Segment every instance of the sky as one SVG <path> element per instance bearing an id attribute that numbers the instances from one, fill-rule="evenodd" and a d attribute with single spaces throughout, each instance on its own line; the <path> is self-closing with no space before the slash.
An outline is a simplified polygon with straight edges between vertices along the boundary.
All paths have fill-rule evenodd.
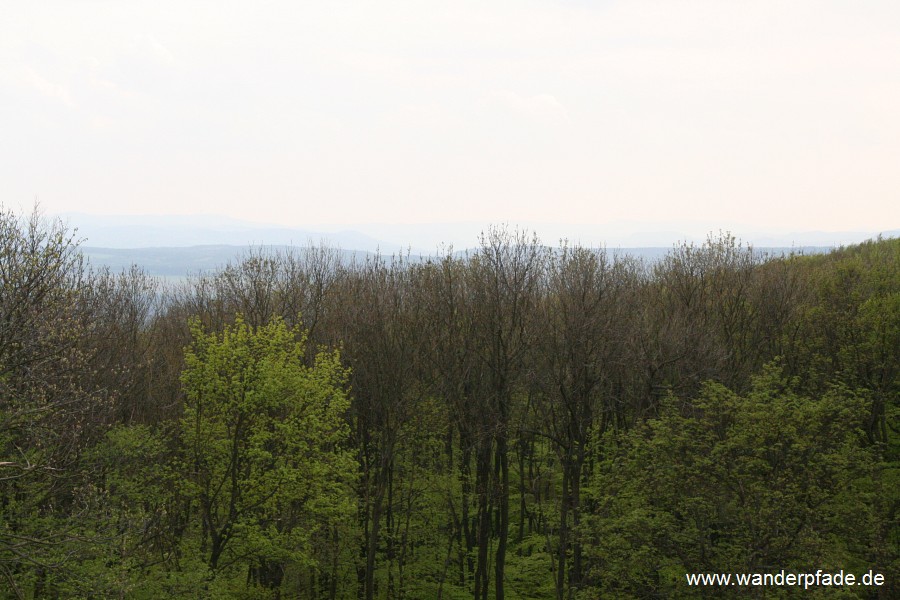
<path id="1" fill-rule="evenodd" d="M 0 2 L 0 204 L 15 210 L 30 209 L 36 198 L 45 213 L 217 215 L 290 227 L 475 222 L 606 224 L 624 222 L 663 227 L 686 222 L 761 230 L 882 231 L 900 226 L 900 1 L 724 1 L 720 0 L 534 1 L 235 2 L 92 0 Z"/>

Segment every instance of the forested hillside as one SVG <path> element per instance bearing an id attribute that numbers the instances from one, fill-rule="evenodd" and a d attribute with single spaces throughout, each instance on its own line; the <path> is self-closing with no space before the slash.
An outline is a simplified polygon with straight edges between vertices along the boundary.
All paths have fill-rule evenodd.
<path id="1" fill-rule="evenodd" d="M 654 264 L 570 245 L 551 249 L 518 230 L 490 229 L 469 256 L 447 254 L 423 261 L 373 259 L 348 265 L 337 250 L 321 247 L 251 252 L 218 272 L 166 288 L 136 268 L 120 273 L 88 270 L 71 235 L 61 224 L 0 212 L 0 598 L 230 598 L 373 599 L 835 597 L 836 589 L 687 587 L 685 573 L 842 570 L 883 573 L 885 585 L 842 589 L 847 597 L 898 598 L 900 589 L 900 239 L 880 239 L 817 256 L 766 257 L 723 233 L 700 245 L 681 245 Z"/>

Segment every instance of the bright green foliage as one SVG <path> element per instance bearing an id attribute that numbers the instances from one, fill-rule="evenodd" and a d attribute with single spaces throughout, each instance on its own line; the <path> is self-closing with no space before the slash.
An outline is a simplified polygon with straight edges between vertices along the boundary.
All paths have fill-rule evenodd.
<path id="1" fill-rule="evenodd" d="M 587 529 L 593 541 L 595 591 L 615 592 L 625 597 L 690 597 L 683 574 L 694 572 L 762 572 L 781 569 L 869 569 L 865 549 L 872 536 L 872 455 L 863 445 L 864 400 L 845 388 L 833 388 L 819 398 L 805 398 L 793 393 L 773 367 L 755 379 L 751 392 L 744 398 L 715 383 L 706 384 L 699 397 L 689 403 L 671 397 L 663 403 L 661 416 L 618 440 L 607 437 L 603 450 L 607 453 L 591 490 L 599 508 Z"/>
<path id="2" fill-rule="evenodd" d="M 848 387 L 867 400 L 865 432 L 874 454 L 874 483 L 877 489 L 875 505 L 877 528 L 876 541 L 871 549 L 872 561 L 881 567 L 888 581 L 895 586 L 900 577 L 900 529 L 897 516 L 900 512 L 900 471 L 897 466 L 900 455 L 900 239 L 880 239 L 836 251 L 824 256 L 808 257 L 795 266 L 809 278 L 812 294 L 796 331 L 783 351 L 791 375 L 799 378 L 805 394 L 816 395 L 834 384 Z M 896 594 L 896 587 L 889 594 Z"/>
<path id="3" fill-rule="evenodd" d="M 172 586 L 165 583 L 173 577 L 160 574 L 159 566 L 175 571 L 185 566 L 179 547 L 186 520 L 180 510 L 182 503 L 178 491 L 184 486 L 181 466 L 172 459 L 173 451 L 166 436 L 144 425 L 116 426 L 108 431 L 103 441 L 85 455 L 85 467 L 94 474 L 100 486 L 94 490 L 97 508 L 90 522 L 105 523 L 106 534 L 96 546 L 93 561 L 74 564 L 69 568 L 77 568 L 82 582 L 88 582 L 91 587 L 81 589 L 100 597 L 154 598 L 174 595 Z"/>
<path id="4" fill-rule="evenodd" d="M 0 210 L 0 598 L 204 598 L 392 599 L 782 597 L 900 597 L 900 240 L 879 240 L 817 256 L 762 259 L 729 236 L 678 249 L 653 268 L 609 259 L 578 248 L 572 260 L 500 234 L 473 258 L 353 267 L 325 250 L 296 255 L 251 254 L 243 262 L 159 297 L 136 270 L 122 280 L 90 274 L 63 226 L 22 220 Z M 886 576 L 883 587 L 834 590 L 687 588 L 684 573 L 770 572 L 781 570 L 873 571 Z M 316 343 L 287 325 L 300 312 L 309 315 Z M 353 395 L 339 354 L 315 349 L 339 345 L 353 371 Z"/>
<path id="5" fill-rule="evenodd" d="M 255 329 L 239 319 L 221 334 L 205 333 L 197 321 L 192 322 L 193 344 L 187 349 L 182 379 L 187 398 L 181 428 L 186 494 L 196 506 L 201 524 L 199 550 L 213 579 L 223 570 L 240 566 L 245 579 L 273 589 L 281 586 L 287 568 L 312 564 L 314 554 L 309 542 L 313 534 L 352 513 L 349 484 L 355 472 L 354 460 L 340 446 L 349 433 L 343 416 L 349 404 L 344 388 L 347 375 L 337 352 L 319 352 L 312 369 L 304 365 L 305 339 L 278 319 Z"/>

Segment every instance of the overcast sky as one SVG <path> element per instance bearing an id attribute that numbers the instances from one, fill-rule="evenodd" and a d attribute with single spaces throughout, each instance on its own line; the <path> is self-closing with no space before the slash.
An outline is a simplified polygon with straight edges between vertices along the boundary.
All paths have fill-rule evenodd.
<path id="1" fill-rule="evenodd" d="M 271 2 L 111 1 L 0 2 L 0 203 L 13 209 L 29 208 L 37 196 L 45 212 L 217 214 L 284 225 L 485 221 L 579 223 L 698 221 L 787 230 L 883 230 L 900 228 L 900 1 L 633 1 Z"/>

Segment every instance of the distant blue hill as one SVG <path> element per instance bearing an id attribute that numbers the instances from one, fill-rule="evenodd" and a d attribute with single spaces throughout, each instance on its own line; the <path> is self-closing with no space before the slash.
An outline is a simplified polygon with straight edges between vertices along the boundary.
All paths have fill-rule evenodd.
<path id="1" fill-rule="evenodd" d="M 222 244 L 181 247 L 115 248 L 84 246 L 79 248 L 92 267 L 107 268 L 114 273 L 130 269 L 132 265 L 136 265 L 149 275 L 172 279 L 184 278 L 188 276 L 213 273 L 238 260 L 252 249 L 259 250 L 284 251 L 294 247 L 284 245 L 255 247 L 251 246 L 221 245 Z M 354 260 L 363 261 L 373 253 L 362 251 L 337 250 L 340 254 L 340 260 L 348 263 Z"/>
<path id="2" fill-rule="evenodd" d="M 298 246 L 323 243 L 335 247 L 388 254 L 408 251 L 414 254 L 430 254 L 448 244 L 460 249 L 477 245 L 481 233 L 486 231 L 493 225 L 479 222 L 402 224 L 372 223 L 349 225 L 311 225 L 294 228 L 287 225 L 254 223 L 217 215 L 92 215 L 72 213 L 60 216 L 71 228 L 77 228 L 77 237 L 93 248 L 154 248 L 216 246 L 244 247 L 249 245 Z M 555 244 L 564 239 L 586 246 L 605 246 L 611 248 L 627 248 L 637 251 L 650 248 L 668 248 L 681 241 L 700 243 L 707 239 L 708 232 L 724 231 L 759 248 L 808 247 L 833 247 L 861 242 L 876 237 L 880 232 L 832 232 L 810 231 L 787 232 L 757 231 L 739 224 L 685 223 L 650 223 L 616 222 L 602 225 L 522 222 L 510 222 L 500 227 L 520 228 L 537 234 L 544 243 Z M 900 229 L 881 231 L 885 237 L 898 237 Z"/>
<path id="3" fill-rule="evenodd" d="M 132 265 L 136 265 L 149 275 L 176 280 L 199 274 L 211 274 L 238 260 L 250 251 L 262 249 L 276 251 L 300 250 L 300 247 L 284 245 L 244 246 L 219 244 L 182 247 L 116 248 L 85 246 L 79 248 L 91 265 L 98 268 L 107 268 L 114 273 L 130 269 Z M 648 262 L 655 262 L 671 251 L 672 247 L 646 247 L 642 248 L 607 248 L 611 254 L 640 258 Z M 759 252 L 777 256 L 791 253 L 816 254 L 831 251 L 832 247 L 816 246 L 780 247 L 754 248 Z M 375 256 L 374 252 L 358 250 L 336 250 L 345 264 L 355 261 L 360 262 Z M 411 254 L 407 258 L 412 261 L 425 260 L 429 255 Z M 457 251 L 456 255 L 462 255 L 467 251 Z"/>

